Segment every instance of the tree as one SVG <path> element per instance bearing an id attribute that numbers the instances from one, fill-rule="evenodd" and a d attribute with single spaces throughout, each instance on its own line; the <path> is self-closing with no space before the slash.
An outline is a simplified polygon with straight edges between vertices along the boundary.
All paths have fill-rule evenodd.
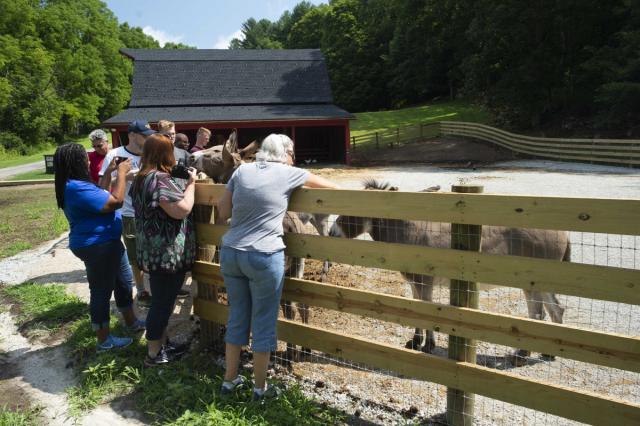
<path id="1" fill-rule="evenodd" d="M 131 27 L 126 22 L 119 25 L 119 36 L 122 45 L 130 48 L 143 49 L 141 48 L 147 49 L 160 48 L 160 44 L 152 37 L 144 33 L 140 27 Z"/>
<path id="2" fill-rule="evenodd" d="M 278 32 L 276 25 L 267 19 L 264 19 L 257 21 L 252 17 L 242 24 L 242 33 L 244 37 L 243 39 L 234 38 L 231 42 L 230 47 L 237 49 L 283 49 L 283 43 L 277 39 Z"/>
<path id="3" fill-rule="evenodd" d="M 0 0 L 0 144 L 5 148 L 27 151 L 34 146 L 54 140 L 61 142 L 69 135 L 74 135 L 89 129 L 122 109 L 130 99 L 132 68 L 131 62 L 119 53 L 121 47 L 142 48 L 160 48 L 159 43 L 139 28 L 119 23 L 111 11 L 100 0 Z M 167 43 L 166 48 L 190 48 L 182 43 Z"/>

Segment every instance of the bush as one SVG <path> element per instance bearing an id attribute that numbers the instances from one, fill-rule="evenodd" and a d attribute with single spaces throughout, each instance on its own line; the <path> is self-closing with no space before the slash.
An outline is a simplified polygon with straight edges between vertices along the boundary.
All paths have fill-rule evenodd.
<path id="1" fill-rule="evenodd" d="M 27 148 L 23 141 L 20 137 L 15 134 L 11 132 L 0 132 L 0 147 L 2 147 L 3 153 L 9 151 L 19 152 L 21 154 L 26 154 Z"/>
<path id="2" fill-rule="evenodd" d="M 633 132 L 635 125 L 637 131 L 638 124 L 640 123 L 640 83 L 630 82 L 614 82 L 603 85 L 599 88 L 596 98 L 596 104 L 598 108 L 598 113 L 596 119 L 598 127 L 606 129 L 623 129 L 629 132 Z"/>

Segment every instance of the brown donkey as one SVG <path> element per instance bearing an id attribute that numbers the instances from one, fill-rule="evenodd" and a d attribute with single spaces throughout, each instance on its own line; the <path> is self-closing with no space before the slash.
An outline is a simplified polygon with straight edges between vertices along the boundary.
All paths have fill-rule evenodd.
<path id="1" fill-rule="evenodd" d="M 332 232 L 347 238 L 355 238 L 367 232 L 374 241 L 419 245 L 437 248 L 451 248 L 451 225 L 447 223 L 347 216 L 339 216 Z M 522 256 L 566 261 L 570 261 L 570 244 L 568 231 L 510 228 L 494 226 L 483 226 L 481 251 L 488 254 Z M 543 320 L 547 311 L 553 322 L 562 323 L 564 310 L 554 293 L 523 290 L 526 298 L 529 318 Z M 411 285 L 414 298 L 426 301 L 432 301 L 433 285 L 448 285 L 450 279 L 410 273 L 401 273 Z M 406 347 L 430 353 L 435 346 L 434 332 L 430 330 L 425 334 L 425 330 L 416 328 L 413 339 L 407 342 Z M 389 184 L 367 181 L 364 189 L 390 190 Z M 530 355 L 530 351 L 519 349 L 515 353 L 515 361 L 519 366 L 524 362 L 523 358 Z"/>

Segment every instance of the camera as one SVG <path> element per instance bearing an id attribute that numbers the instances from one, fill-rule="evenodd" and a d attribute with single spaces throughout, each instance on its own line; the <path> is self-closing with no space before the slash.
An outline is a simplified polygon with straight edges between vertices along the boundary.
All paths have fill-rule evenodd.
<path id="1" fill-rule="evenodd" d="M 125 161 L 129 158 L 125 157 L 116 156 L 115 159 L 115 164 L 117 165 L 124 161 Z"/>
<path id="2" fill-rule="evenodd" d="M 185 179 L 190 179 L 189 168 L 181 164 L 176 164 L 176 165 L 172 167 L 171 173 L 170 173 L 172 177 L 176 178 Z"/>

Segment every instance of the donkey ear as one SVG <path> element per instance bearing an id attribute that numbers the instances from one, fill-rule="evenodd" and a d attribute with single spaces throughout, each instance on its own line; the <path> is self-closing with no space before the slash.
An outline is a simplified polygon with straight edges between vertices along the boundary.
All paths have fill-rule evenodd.
<path id="1" fill-rule="evenodd" d="M 230 152 L 238 152 L 238 148 L 237 129 L 233 129 L 233 130 L 230 135 L 227 142 L 229 144 L 229 148 Z"/>
<path id="2" fill-rule="evenodd" d="M 232 151 L 230 151 L 229 147 L 230 141 L 228 141 L 223 145 L 222 154 L 222 158 L 224 163 L 227 164 L 233 164 L 234 160 L 233 161 Z"/>

